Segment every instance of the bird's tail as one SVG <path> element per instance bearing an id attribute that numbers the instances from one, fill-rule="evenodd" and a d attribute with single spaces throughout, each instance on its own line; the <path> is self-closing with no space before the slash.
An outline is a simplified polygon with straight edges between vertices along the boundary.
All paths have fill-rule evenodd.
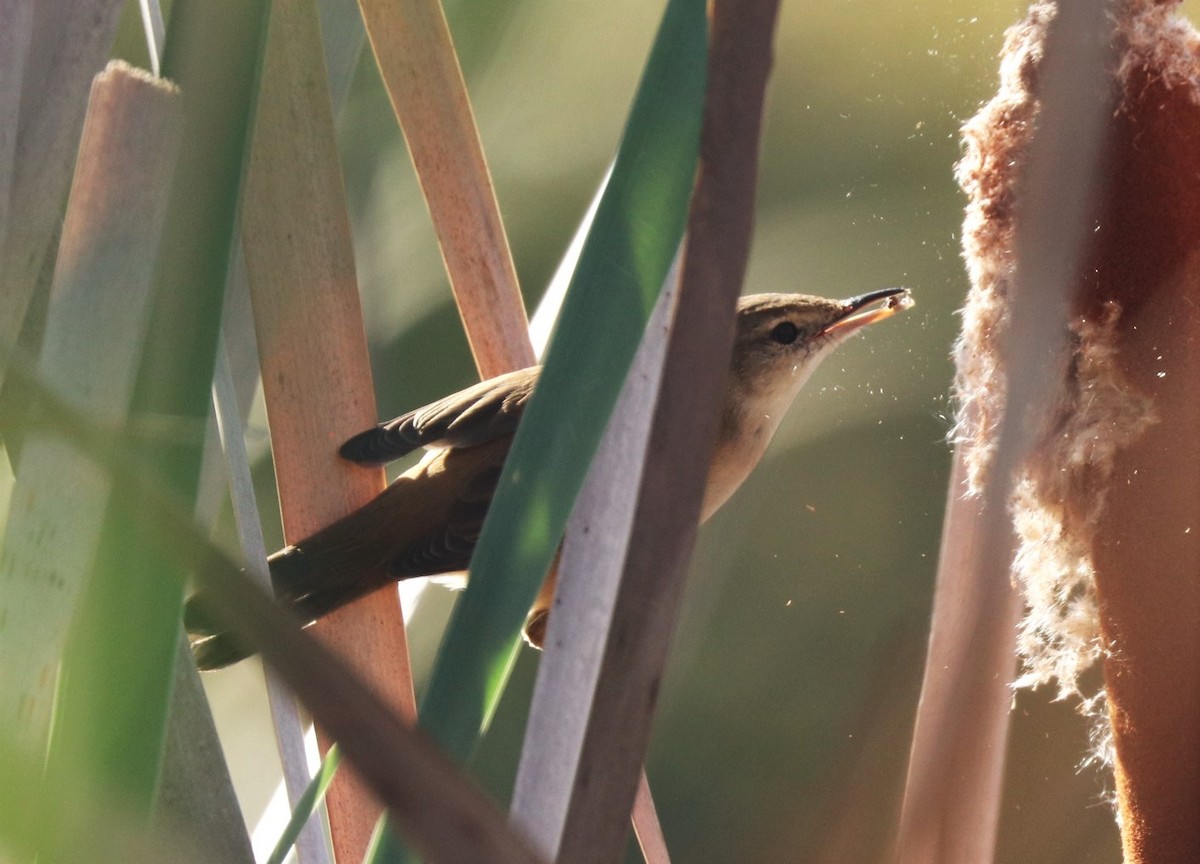
<path id="1" fill-rule="evenodd" d="M 331 569 L 322 565 L 332 563 L 329 557 L 307 552 L 300 547 L 289 546 L 271 556 L 268 561 L 277 601 L 300 619 L 303 627 L 391 581 L 382 565 L 352 560 L 340 560 L 341 566 Z M 191 639 L 191 647 L 198 669 L 208 671 L 225 667 L 251 656 L 256 651 L 239 642 L 224 626 L 204 591 L 200 591 L 187 599 L 184 610 L 184 625 Z"/>
<path id="2" fill-rule="evenodd" d="M 190 645 L 198 670 L 208 671 L 225 667 L 248 657 L 256 652 L 242 645 L 218 623 L 218 619 L 209 610 L 206 592 L 201 591 L 188 598 L 184 608 L 184 625 L 190 639 Z"/>
<path id="3" fill-rule="evenodd" d="M 233 635 L 227 632 L 223 632 L 191 642 L 192 655 L 199 671 L 211 671 L 223 668 L 252 656 L 255 652 L 239 643 Z"/>

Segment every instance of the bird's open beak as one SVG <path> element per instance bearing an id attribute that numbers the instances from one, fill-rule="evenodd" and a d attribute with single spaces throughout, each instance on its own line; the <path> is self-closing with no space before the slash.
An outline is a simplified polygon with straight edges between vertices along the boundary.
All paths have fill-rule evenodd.
<path id="1" fill-rule="evenodd" d="M 843 314 L 825 327 L 819 335 L 828 335 L 835 334 L 841 337 L 847 336 L 864 326 L 885 319 L 916 304 L 907 288 L 888 288 L 871 292 L 843 301 L 844 310 Z"/>

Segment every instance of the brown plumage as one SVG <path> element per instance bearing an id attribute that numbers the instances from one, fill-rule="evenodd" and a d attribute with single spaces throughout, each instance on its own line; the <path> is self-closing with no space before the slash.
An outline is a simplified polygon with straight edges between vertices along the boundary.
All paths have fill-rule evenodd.
<path id="1" fill-rule="evenodd" d="M 277 598 L 307 620 L 314 620 L 392 581 L 466 571 L 519 420 L 538 378 L 540 367 L 530 367 L 482 382 L 349 439 L 339 451 L 344 458 L 366 464 L 384 464 L 424 446 L 432 452 L 365 506 L 309 537 L 270 556 L 269 563 Z M 788 407 L 821 359 L 853 332 L 912 304 L 906 289 L 887 289 L 841 301 L 796 294 L 754 294 L 740 299 L 730 379 L 701 516 L 706 519 L 730 497 L 761 458 Z M 208 618 L 201 595 L 189 599 L 184 618 L 201 669 L 218 668 L 243 658 L 248 653 Z M 555 584 L 552 571 L 526 622 L 526 637 L 540 647 Z"/>

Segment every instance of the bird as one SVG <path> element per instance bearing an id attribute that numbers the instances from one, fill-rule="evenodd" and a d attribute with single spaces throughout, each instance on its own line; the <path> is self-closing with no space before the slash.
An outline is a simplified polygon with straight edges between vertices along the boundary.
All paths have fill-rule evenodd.
<path id="1" fill-rule="evenodd" d="M 368 503 L 316 533 L 271 555 L 268 561 L 276 599 L 309 623 L 393 581 L 466 572 L 524 408 L 535 388 L 542 367 L 534 366 L 493 377 L 351 437 L 339 448 L 340 457 L 364 465 L 382 465 L 425 447 L 429 454 Z M 742 296 L 737 303 L 734 345 L 715 446 L 701 509 L 703 523 L 731 497 L 762 457 L 788 408 L 820 362 L 849 337 L 867 325 L 915 305 L 906 288 L 886 288 L 839 301 L 806 294 L 767 293 Z M 209 614 L 202 593 L 189 597 L 183 617 L 198 668 L 207 670 L 225 667 L 251 654 Z M 541 647 L 553 598 L 555 571 L 553 567 L 527 618 L 523 635 L 532 646 Z"/>

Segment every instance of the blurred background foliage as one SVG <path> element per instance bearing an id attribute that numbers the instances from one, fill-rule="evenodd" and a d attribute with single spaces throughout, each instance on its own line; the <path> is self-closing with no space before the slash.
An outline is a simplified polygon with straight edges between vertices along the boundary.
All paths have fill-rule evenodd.
<path id="1" fill-rule="evenodd" d="M 898 810 L 922 669 L 948 468 L 950 348 L 967 282 L 958 252 L 962 199 L 952 175 L 959 154 L 958 127 L 994 92 L 1003 29 L 1025 13 L 1021 2 L 874 3 L 867 0 L 838 0 L 821 4 L 783 3 L 768 110 L 756 237 L 746 291 L 803 291 L 841 297 L 897 283 L 913 289 L 918 307 L 854 340 L 825 364 L 796 403 L 763 465 L 702 532 L 647 768 L 674 859 L 683 862 L 859 862 L 884 860 Z M 494 0 L 446 4 L 529 309 L 534 309 L 611 158 L 662 4 Z M 370 55 L 363 54 L 341 122 L 341 143 L 380 413 L 387 418 L 472 382 L 475 373 L 449 293 L 434 235 L 401 137 Z M 1088 751 L 1087 729 L 1070 706 L 1039 691 L 1016 696 L 998 862 L 1119 862 L 1119 842 L 1100 773 L 1078 767 Z M 251 822 L 273 790 L 278 769 L 255 661 L 206 677 L 235 778 Z M 503 800 L 511 787 L 537 656 L 526 650 L 476 764 L 485 784 Z M 434 586 L 417 602 L 410 630 L 418 687 L 427 673 L 453 594 Z M 269 543 L 280 538 L 262 409 L 251 429 Z M 139 26 L 131 3 L 117 50 L 139 63 Z"/>

